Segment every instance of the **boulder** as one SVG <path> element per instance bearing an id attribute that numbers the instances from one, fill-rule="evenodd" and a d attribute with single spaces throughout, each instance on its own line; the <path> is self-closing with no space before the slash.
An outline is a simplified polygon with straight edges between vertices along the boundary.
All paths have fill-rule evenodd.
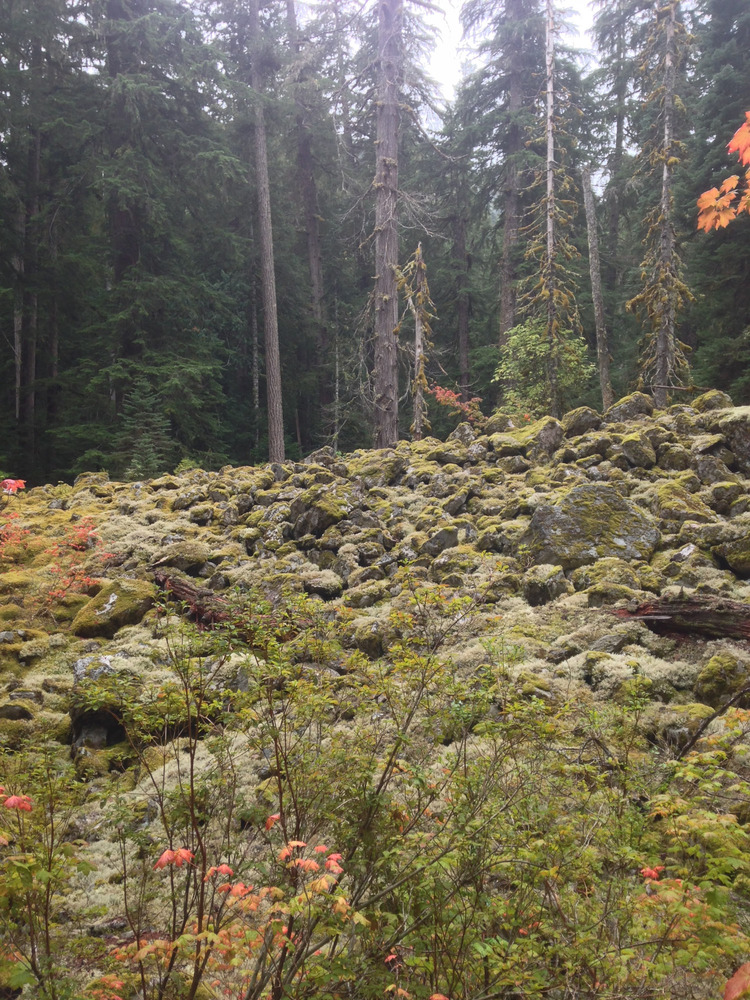
<path id="1" fill-rule="evenodd" d="M 717 708 L 741 690 L 750 680 L 750 663 L 729 651 L 723 651 L 712 656 L 700 672 L 696 681 L 694 691 L 696 699 L 701 702 Z"/>
<path id="2" fill-rule="evenodd" d="M 91 600 L 78 612 L 71 626 L 71 631 L 76 635 L 83 638 L 92 638 L 96 637 L 113 638 L 116 632 L 125 625 L 138 624 L 155 602 L 156 593 L 154 585 L 145 581 L 126 579 L 120 579 L 106 583 L 95 597 Z"/>
<path id="3" fill-rule="evenodd" d="M 536 508 L 523 541 L 528 547 L 536 563 L 558 564 L 566 571 L 611 555 L 626 560 L 650 558 L 660 540 L 660 532 L 653 517 L 632 501 L 622 496 L 615 487 L 609 485 L 583 484 L 572 488 L 555 503 L 542 503 Z"/>
<path id="4" fill-rule="evenodd" d="M 742 406 L 718 411 L 713 419 L 708 421 L 711 430 L 723 436 L 736 459 L 739 469 L 746 474 L 750 474 L 750 406 Z"/>
<path id="5" fill-rule="evenodd" d="M 638 391 L 622 398 L 612 405 L 604 414 L 605 421 L 611 423 L 631 420 L 644 415 L 649 416 L 653 413 L 654 407 L 652 398 Z"/>

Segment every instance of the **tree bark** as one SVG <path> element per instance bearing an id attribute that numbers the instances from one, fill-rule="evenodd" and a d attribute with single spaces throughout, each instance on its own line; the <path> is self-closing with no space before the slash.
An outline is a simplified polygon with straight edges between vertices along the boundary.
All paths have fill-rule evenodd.
<path id="1" fill-rule="evenodd" d="M 305 226 L 310 282 L 310 303 L 315 326 L 319 357 L 324 357 L 328 347 L 328 331 L 324 307 L 324 290 L 323 257 L 320 234 L 320 219 L 310 130 L 305 108 L 300 80 L 295 78 L 294 91 L 296 110 L 295 118 L 297 145 L 297 178 Z M 295 0 L 287 0 L 287 23 L 290 43 L 294 56 L 300 52 L 295 5 Z M 322 380 L 321 385 L 321 403 L 328 404 L 330 393 Z"/>
<path id="2" fill-rule="evenodd" d="M 551 415 L 560 418 L 562 408 L 559 389 L 558 354 L 557 346 L 559 321 L 555 282 L 556 235 L 555 228 L 556 207 L 555 202 L 555 137 L 554 133 L 555 95 L 555 14 L 553 0 L 546 0 L 546 140 L 547 144 L 546 161 L 546 248 L 544 262 L 547 310 L 547 375 L 551 404 Z"/>
<path id="3" fill-rule="evenodd" d="M 605 321 L 596 215 L 589 168 L 583 168 L 582 173 L 582 182 L 588 237 L 590 274 L 595 316 L 598 367 L 603 409 L 608 409 L 614 401 L 610 377 L 610 360 L 607 331 Z"/>
<path id="4" fill-rule="evenodd" d="M 504 345 L 507 333 L 516 323 L 516 276 L 515 254 L 519 238 L 520 216 L 519 170 L 517 160 L 523 149 L 524 141 L 522 131 L 517 118 L 523 107 L 524 78 L 522 49 L 519 45 L 510 55 L 508 87 L 508 108 L 510 119 L 507 147 L 507 166 L 505 178 L 503 237 L 500 267 L 500 349 Z M 523 0 L 508 0 L 506 7 L 508 20 L 520 22 L 524 16 Z"/>
<path id="5" fill-rule="evenodd" d="M 454 223 L 453 254 L 456 272 L 456 312 L 459 367 L 459 385 L 463 399 L 467 403 L 471 395 L 469 350 L 470 346 L 469 327 L 470 305 L 468 286 L 469 260 L 466 247 L 466 220 L 463 200 L 460 196 L 459 207 Z"/>
<path id="6" fill-rule="evenodd" d="M 271 463 L 282 463 L 285 457 L 281 375 L 271 206 L 265 119 L 262 98 L 262 83 L 258 57 L 259 41 L 259 13 L 258 0 L 249 0 L 249 31 L 255 50 L 252 55 L 251 70 L 251 85 L 254 92 L 254 145 L 255 157 L 262 302 L 263 306 L 268 428 L 268 456 Z"/>
<path id="7" fill-rule="evenodd" d="M 398 187 L 399 84 L 401 72 L 403 0 L 379 0 L 378 52 L 379 56 L 376 146 L 375 205 L 375 284 L 374 297 L 375 319 L 374 398 L 375 448 L 394 447 L 398 439 L 398 395 L 397 340 L 398 305 L 395 269 L 398 262 L 398 235 L 397 231 Z"/>
<path id="8" fill-rule="evenodd" d="M 676 0 L 671 1 L 667 15 L 662 114 L 664 125 L 662 154 L 663 160 L 659 223 L 659 267 L 661 276 L 672 275 L 675 267 L 675 239 L 672 221 L 672 166 L 670 162 L 673 140 L 675 88 L 675 52 Z M 668 399 L 668 386 L 675 369 L 675 307 L 672 295 L 664 295 L 659 306 L 659 324 L 656 343 L 656 355 L 652 393 L 656 407 L 666 407 Z"/>
<path id="9" fill-rule="evenodd" d="M 424 332 L 425 290 L 424 267 L 420 242 L 415 255 L 414 303 L 413 308 L 415 327 L 415 338 L 414 345 L 415 361 L 413 391 L 413 421 L 412 430 L 414 440 L 421 440 L 423 436 L 426 410 L 424 395 L 424 389 L 426 385 L 425 372 L 425 351 Z"/>
<path id="10" fill-rule="evenodd" d="M 750 605 L 722 597 L 702 597 L 692 595 L 688 597 L 658 598 L 640 605 L 635 610 L 617 609 L 612 612 L 622 618 L 642 620 L 647 627 L 656 633 L 679 633 L 707 638 L 729 638 L 741 640 L 750 640 Z"/>

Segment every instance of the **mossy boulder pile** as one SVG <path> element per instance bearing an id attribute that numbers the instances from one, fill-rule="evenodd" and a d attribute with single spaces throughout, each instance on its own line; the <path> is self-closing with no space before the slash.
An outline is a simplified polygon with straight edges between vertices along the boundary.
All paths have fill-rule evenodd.
<path id="1" fill-rule="evenodd" d="M 112 483 L 104 473 L 82 475 L 74 485 L 43 486 L 9 499 L 6 507 L 24 533 L 4 549 L 0 588 L 0 743 L 12 744 L 39 725 L 70 740 L 69 711 L 75 665 L 89 656 L 147 681 L 161 676 L 164 648 L 154 636 L 157 573 L 188 581 L 218 597 L 260 589 L 273 599 L 292 590 L 323 603 L 339 624 L 339 646 L 376 659 L 389 647 L 388 615 L 415 586 L 473 601 L 475 638 L 499 634 L 515 648 L 520 689 L 545 690 L 576 683 L 592 698 L 612 698 L 636 672 L 651 678 L 653 699 L 675 705 L 703 702 L 714 706 L 735 692 L 749 657 L 741 642 L 715 639 L 680 644 L 655 635 L 642 623 L 622 623 L 612 609 L 683 592 L 750 603 L 750 407 L 733 407 L 726 394 L 713 392 L 658 412 L 649 397 L 634 392 L 601 415 L 584 406 L 562 417 L 521 423 L 497 413 L 481 429 L 462 424 L 443 442 L 430 438 L 381 451 L 358 451 L 342 457 L 325 448 L 296 463 L 173 474 L 140 483 Z M 92 524 L 101 543 L 79 554 L 87 582 L 54 591 L 52 549 L 84 523 Z M 441 653 L 470 671 L 487 658 L 482 645 L 463 636 Z"/>

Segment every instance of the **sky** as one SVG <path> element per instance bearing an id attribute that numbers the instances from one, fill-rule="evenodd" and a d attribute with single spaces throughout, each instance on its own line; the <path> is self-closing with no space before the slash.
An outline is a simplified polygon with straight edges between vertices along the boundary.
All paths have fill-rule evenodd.
<path id="1" fill-rule="evenodd" d="M 460 77 L 462 55 L 460 51 L 462 33 L 459 21 L 459 11 L 462 0 L 437 0 L 445 13 L 441 16 L 435 15 L 434 19 L 441 36 L 431 62 L 430 73 L 440 84 L 446 98 L 452 97 Z M 591 46 L 587 31 L 592 22 L 593 14 L 588 0 L 567 0 L 564 7 L 569 14 L 569 20 L 576 25 L 579 35 L 571 40 L 582 49 L 587 49 Z"/>

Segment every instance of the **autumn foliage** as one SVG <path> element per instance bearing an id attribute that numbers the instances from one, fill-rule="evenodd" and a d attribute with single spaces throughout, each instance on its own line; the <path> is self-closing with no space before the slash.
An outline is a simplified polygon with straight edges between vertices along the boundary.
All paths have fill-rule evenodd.
<path id="1" fill-rule="evenodd" d="M 744 212 L 750 213 L 750 111 L 747 111 L 745 122 L 736 132 L 728 145 L 728 152 L 737 153 L 740 163 L 748 168 L 744 173 L 745 187 L 744 194 L 740 190 L 740 174 L 735 174 L 725 179 L 719 188 L 714 187 L 702 194 L 697 202 L 699 212 L 697 226 L 707 232 L 725 227 L 739 215 Z"/>

